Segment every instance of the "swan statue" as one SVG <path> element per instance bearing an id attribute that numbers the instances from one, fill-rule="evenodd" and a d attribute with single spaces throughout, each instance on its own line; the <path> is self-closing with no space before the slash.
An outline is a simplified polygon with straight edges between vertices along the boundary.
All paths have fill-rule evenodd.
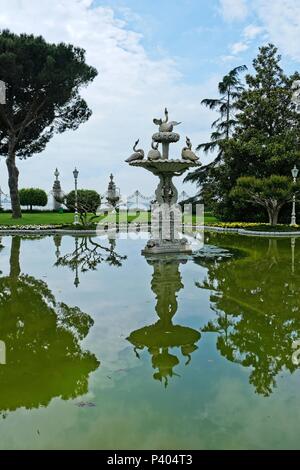
<path id="1" fill-rule="evenodd" d="M 138 139 L 133 147 L 134 153 L 128 158 L 125 161 L 129 163 L 135 161 L 142 160 L 144 157 L 144 150 L 136 148 L 139 142 L 139 139 Z"/>
<path id="2" fill-rule="evenodd" d="M 154 144 L 154 142 L 153 140 L 151 145 L 152 149 L 149 152 L 147 158 L 152 161 L 161 159 L 161 154 L 159 150 L 158 149 L 159 143 Z"/>
<path id="3" fill-rule="evenodd" d="M 153 119 L 154 124 L 158 125 L 159 127 L 159 132 L 171 132 L 173 131 L 173 127 L 178 125 L 182 123 L 181 122 L 173 121 L 168 122 L 169 117 L 167 108 L 165 108 L 165 118 L 164 120 L 160 119 Z"/>
<path id="4" fill-rule="evenodd" d="M 186 147 L 183 148 L 182 153 L 181 155 L 183 160 L 187 160 L 193 162 L 197 162 L 199 159 L 196 155 L 192 150 L 192 145 L 190 140 L 189 137 L 186 137 Z"/>

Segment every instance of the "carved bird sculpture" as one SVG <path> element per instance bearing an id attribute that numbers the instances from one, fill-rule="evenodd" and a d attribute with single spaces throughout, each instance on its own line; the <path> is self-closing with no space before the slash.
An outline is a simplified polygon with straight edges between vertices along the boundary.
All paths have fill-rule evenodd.
<path id="1" fill-rule="evenodd" d="M 136 148 L 139 142 L 139 139 L 138 139 L 133 147 L 134 153 L 128 158 L 125 161 L 129 163 L 130 162 L 141 160 L 144 158 L 144 150 Z"/>
<path id="2" fill-rule="evenodd" d="M 192 150 L 192 145 L 190 140 L 187 136 L 186 138 L 186 147 L 183 148 L 182 153 L 182 159 L 187 160 L 194 162 L 197 162 L 199 159 L 196 155 Z"/>
<path id="3" fill-rule="evenodd" d="M 162 132 L 171 132 L 173 131 L 173 127 L 178 125 L 182 123 L 180 122 L 172 121 L 168 122 L 168 111 L 166 107 L 165 110 L 165 118 L 164 120 L 160 119 L 153 119 L 154 124 L 159 125 L 159 131 Z"/>
<path id="4" fill-rule="evenodd" d="M 149 161 L 150 160 L 157 160 L 161 159 L 161 154 L 158 148 L 159 143 L 157 143 L 155 144 L 153 140 L 151 146 L 152 148 L 149 152 L 147 157 Z"/>

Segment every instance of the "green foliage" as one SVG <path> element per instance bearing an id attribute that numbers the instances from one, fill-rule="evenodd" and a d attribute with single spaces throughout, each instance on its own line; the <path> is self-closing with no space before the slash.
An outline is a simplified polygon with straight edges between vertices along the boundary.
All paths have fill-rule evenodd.
<path id="1" fill-rule="evenodd" d="M 32 211 L 32 206 L 46 207 L 48 200 L 47 193 L 43 190 L 38 188 L 24 188 L 19 191 L 20 202 L 21 206 L 29 206 L 31 211 Z"/>
<path id="2" fill-rule="evenodd" d="M 82 224 L 86 225 L 96 218 L 97 210 L 99 209 L 101 202 L 101 198 L 99 194 L 93 190 L 81 189 L 77 191 L 77 208 L 80 218 Z M 75 209 L 75 191 L 73 190 L 66 196 L 65 203 L 68 209 L 74 211 Z M 89 216 L 93 213 L 92 217 Z"/>
<path id="3" fill-rule="evenodd" d="M 41 36 L 37 37 L 25 34 L 18 35 L 4 29 L 0 35 L 0 79 L 6 83 L 6 104 L 0 106 L 0 154 L 6 157 L 9 174 L 9 183 L 13 213 L 16 218 L 21 216 L 18 195 L 18 172 L 15 162 L 15 157 L 26 158 L 43 151 L 54 134 L 76 129 L 90 118 L 91 112 L 85 101 L 80 95 L 80 88 L 88 85 L 97 76 L 97 71 L 85 63 L 85 53 L 83 49 L 62 43 L 56 44 L 47 43 Z"/>
<path id="4" fill-rule="evenodd" d="M 230 137 L 219 143 L 222 153 L 217 165 L 213 163 L 202 168 L 203 172 L 195 178 L 200 188 L 199 197 L 208 206 L 212 209 L 215 215 L 224 220 L 242 220 L 265 222 L 265 209 L 260 209 L 244 199 L 238 204 L 231 198 L 231 192 L 239 178 L 243 176 L 252 176 L 258 178 L 268 178 L 274 175 L 287 176 L 291 181 L 291 170 L 295 163 L 300 167 L 300 114 L 296 112 L 292 99 L 292 83 L 300 77 L 297 72 L 289 76 L 285 75 L 280 65 L 280 58 L 274 45 L 270 44 L 260 48 L 258 56 L 253 61 L 254 73 L 245 77 L 246 85 L 235 103 L 236 114 L 234 131 Z M 282 218 L 287 222 L 286 207 L 282 212 Z"/>
<path id="5" fill-rule="evenodd" d="M 273 175 L 268 178 L 256 178 L 252 176 L 238 178 L 236 186 L 231 190 L 230 195 L 236 202 L 238 204 L 243 201 L 262 206 L 267 211 L 269 218 L 269 223 L 272 225 L 276 225 L 278 221 L 279 212 L 286 203 L 291 202 L 294 195 L 300 194 L 300 183 L 294 184 L 291 179 L 285 176 Z"/>
<path id="6" fill-rule="evenodd" d="M 77 191 L 78 210 L 80 213 L 87 212 L 96 213 L 100 205 L 101 201 L 101 197 L 96 191 L 92 190 L 85 189 L 81 189 Z M 69 210 L 74 210 L 75 206 L 75 191 L 73 190 L 67 195 L 66 200 L 66 205 Z"/>
<path id="7" fill-rule="evenodd" d="M 244 88 L 242 83 L 239 78 L 239 74 L 247 69 L 246 65 L 242 65 L 234 68 L 228 74 L 224 76 L 222 80 L 218 85 L 218 89 L 220 96 L 218 99 L 203 99 L 201 103 L 210 109 L 218 112 L 219 116 L 212 124 L 211 126 L 213 130 L 210 141 L 198 145 L 197 150 L 202 150 L 206 153 L 217 150 L 219 152 L 213 162 L 198 169 L 188 174 L 185 181 L 199 182 L 200 183 L 208 172 L 210 168 L 214 167 L 221 159 L 223 152 L 222 143 L 228 140 L 237 122 L 235 117 L 237 100 Z"/>
<path id="8" fill-rule="evenodd" d="M 85 50 L 64 43 L 54 44 L 47 43 L 41 36 L 37 37 L 25 34 L 18 35 L 5 30 L 0 34 L 0 78 L 7 84 L 6 105 L 1 107 L 0 118 L 1 122 L 0 133 L 0 151 L 2 155 L 7 155 L 11 131 L 15 135 L 16 141 L 14 145 L 14 149 L 17 156 L 25 158 L 43 150 L 55 132 L 61 133 L 69 129 L 76 130 L 79 125 L 90 117 L 91 113 L 86 103 L 79 95 L 79 89 L 93 80 L 97 76 L 97 71 L 85 63 Z"/>

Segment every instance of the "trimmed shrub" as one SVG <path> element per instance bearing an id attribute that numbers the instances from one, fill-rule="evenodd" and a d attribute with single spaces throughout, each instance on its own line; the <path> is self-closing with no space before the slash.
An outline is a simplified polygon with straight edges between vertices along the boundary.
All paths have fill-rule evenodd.
<path id="1" fill-rule="evenodd" d="M 46 192 L 44 190 L 37 188 L 24 188 L 19 191 L 20 203 L 21 206 L 28 206 L 32 212 L 32 206 L 44 207 L 47 205 L 48 199 Z"/>

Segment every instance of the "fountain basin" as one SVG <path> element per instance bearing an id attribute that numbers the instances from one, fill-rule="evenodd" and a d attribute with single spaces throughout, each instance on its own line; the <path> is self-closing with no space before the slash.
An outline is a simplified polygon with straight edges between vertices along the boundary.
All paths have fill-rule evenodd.
<path id="1" fill-rule="evenodd" d="M 131 166 L 141 167 L 146 169 L 156 175 L 158 174 L 165 173 L 174 174 L 174 176 L 179 176 L 191 167 L 196 167 L 201 165 L 190 161 L 186 161 L 178 159 L 174 160 L 164 159 L 154 161 L 149 160 L 135 161 L 130 163 L 130 167 Z"/>
<path id="2" fill-rule="evenodd" d="M 179 141 L 180 140 L 180 136 L 178 133 L 170 132 L 156 132 L 158 133 L 154 133 L 152 137 L 155 142 L 162 143 L 175 143 Z"/>

